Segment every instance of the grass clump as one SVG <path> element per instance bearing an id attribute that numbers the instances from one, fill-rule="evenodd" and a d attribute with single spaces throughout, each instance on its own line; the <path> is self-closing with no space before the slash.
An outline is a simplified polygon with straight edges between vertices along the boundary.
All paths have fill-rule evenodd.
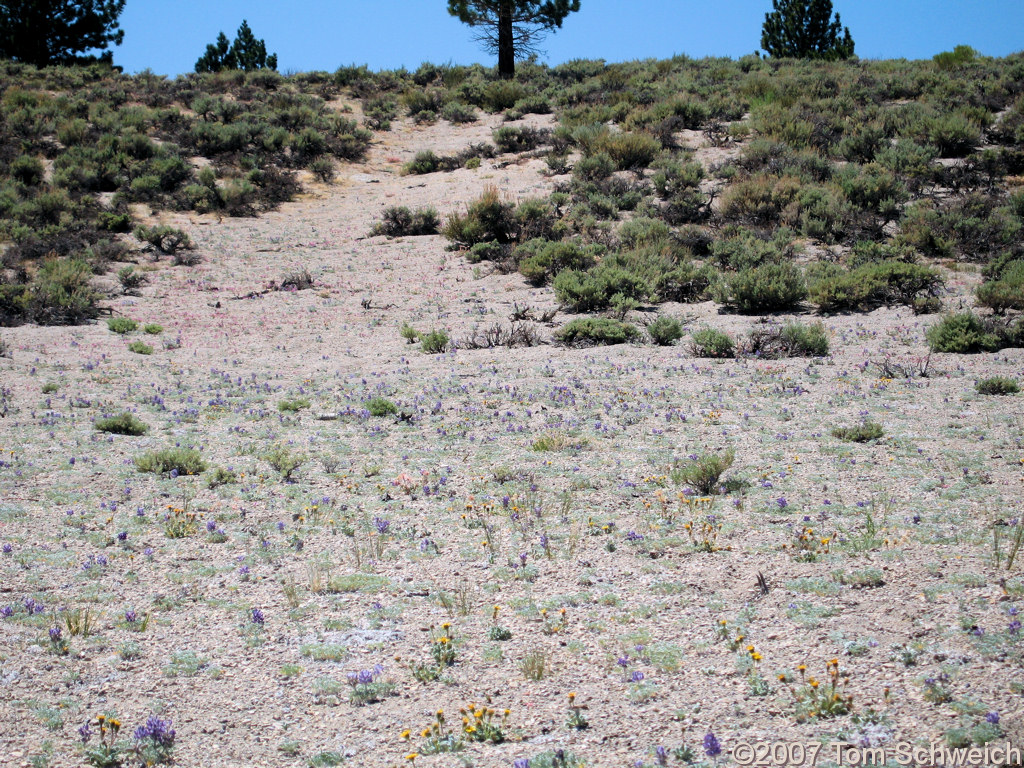
<path id="1" fill-rule="evenodd" d="M 139 436 L 145 434 L 150 427 L 127 411 L 117 415 L 99 419 L 94 424 L 94 428 L 99 431 L 108 433 L 124 435 Z"/>
<path id="2" fill-rule="evenodd" d="M 125 334 L 136 331 L 139 325 L 136 321 L 126 317 L 115 317 L 106 319 L 108 330 L 118 334 Z"/>
<path id="3" fill-rule="evenodd" d="M 869 421 L 865 421 L 860 424 L 849 427 L 836 427 L 830 432 L 834 437 L 847 442 L 858 442 L 862 443 L 867 442 L 881 438 L 885 434 L 882 426 L 875 422 Z"/>
<path id="4" fill-rule="evenodd" d="M 640 331 L 634 326 L 611 318 L 588 317 L 574 320 L 562 327 L 555 335 L 556 341 L 567 346 L 612 345 L 625 343 L 637 339 Z"/>
<path id="5" fill-rule="evenodd" d="M 730 358 L 734 356 L 735 346 L 732 338 L 724 332 L 708 327 L 704 327 L 691 334 L 690 348 L 692 353 L 697 357 L 708 358 Z"/>
<path id="6" fill-rule="evenodd" d="M 311 401 L 305 397 L 297 397 L 295 398 L 287 398 L 278 402 L 277 407 L 280 412 L 297 412 L 311 407 Z"/>
<path id="7" fill-rule="evenodd" d="M 978 381 L 975 386 L 977 392 L 986 395 L 1005 395 L 1018 393 L 1020 389 L 1016 380 L 1007 377 L 995 376 Z"/>
<path id="8" fill-rule="evenodd" d="M 175 473 L 179 475 L 199 475 L 207 468 L 198 450 L 182 448 L 171 448 L 144 454 L 134 460 L 137 470 L 141 472 L 149 472 L 158 474 Z"/>
<path id="9" fill-rule="evenodd" d="M 720 454 L 704 454 L 679 467 L 673 476 L 674 480 L 691 487 L 700 494 L 707 496 L 717 493 L 721 486 L 721 477 L 733 464 L 735 457 L 735 451 L 731 448 Z"/>
<path id="10" fill-rule="evenodd" d="M 990 332 L 981 318 L 970 311 L 946 316 L 937 324 L 930 327 L 926 332 L 926 338 L 932 352 L 944 352 L 961 354 L 996 351 L 1001 347 L 999 337 L 994 333 Z"/>

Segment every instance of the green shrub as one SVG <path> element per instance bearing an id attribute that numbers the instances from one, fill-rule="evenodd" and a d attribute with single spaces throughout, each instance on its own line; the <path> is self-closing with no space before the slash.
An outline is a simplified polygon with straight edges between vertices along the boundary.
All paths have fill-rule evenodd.
<path id="1" fill-rule="evenodd" d="M 171 448 L 144 454 L 134 460 L 137 471 L 163 474 L 175 472 L 179 475 L 199 475 L 207 469 L 198 450 L 181 448 Z"/>
<path id="2" fill-rule="evenodd" d="M 429 333 L 421 335 L 420 340 L 421 351 L 428 354 L 437 354 L 445 352 L 449 345 L 450 339 L 446 332 L 439 330 L 434 330 Z"/>
<path id="3" fill-rule="evenodd" d="M 992 309 L 998 314 L 1004 313 L 1007 309 L 1024 310 L 1024 260 L 1017 259 L 1007 263 L 999 270 L 998 279 L 987 281 L 976 288 L 976 296 L 979 304 Z"/>
<path id="4" fill-rule="evenodd" d="M 716 270 L 710 265 L 699 266 L 688 260 L 677 263 L 654 278 L 653 291 L 661 301 L 691 302 L 702 301 L 706 298 L 707 290 L 718 277 Z"/>
<path id="5" fill-rule="evenodd" d="M 580 159 L 573 168 L 573 177 L 582 181 L 596 181 L 609 178 L 614 172 L 616 167 L 611 157 L 607 153 L 602 152 Z"/>
<path id="6" fill-rule="evenodd" d="M 526 126 L 503 126 L 493 131 L 492 137 L 499 150 L 504 153 L 515 153 L 533 150 L 545 142 L 550 135 L 550 131 Z"/>
<path id="7" fill-rule="evenodd" d="M 180 250 L 193 250 L 194 245 L 189 236 L 181 230 L 165 225 L 158 225 L 153 227 L 140 226 L 135 229 L 134 234 L 136 238 L 154 246 L 161 254 L 174 255 Z"/>
<path id="8" fill-rule="evenodd" d="M 754 314 L 791 309 L 806 297 L 806 289 L 803 276 L 797 267 L 789 263 L 781 264 L 766 264 L 741 271 L 735 274 L 727 276 L 716 292 L 716 299 L 727 306 L 742 314 Z"/>
<path id="9" fill-rule="evenodd" d="M 45 173 L 45 169 L 42 161 L 35 157 L 25 155 L 21 155 L 13 160 L 10 165 L 8 172 L 11 177 L 25 186 L 32 187 L 38 186 L 44 179 Z"/>
<path id="10" fill-rule="evenodd" d="M 123 290 L 127 294 L 134 294 L 141 287 L 148 283 L 148 276 L 137 271 L 134 266 L 126 266 L 117 271 L 117 278 Z"/>
<path id="11" fill-rule="evenodd" d="M 869 262 L 847 272 L 835 265 L 817 265 L 808 272 L 808 298 L 820 311 L 827 312 L 851 309 L 859 309 L 892 304 L 913 305 L 918 298 L 937 296 L 945 282 L 938 270 L 928 266 L 893 260 L 879 262 Z"/>
<path id="12" fill-rule="evenodd" d="M 556 332 L 555 337 L 558 342 L 567 346 L 608 345 L 622 344 L 635 339 L 639 336 L 639 331 L 635 326 L 610 318 L 593 318 L 589 317 L 574 320 L 568 323 Z"/>
<path id="13" fill-rule="evenodd" d="M 283 413 L 288 412 L 297 412 L 311 407 L 311 401 L 306 397 L 296 397 L 294 398 L 287 398 L 278 402 L 277 406 L 279 411 Z"/>
<path id="14" fill-rule="evenodd" d="M 530 283 L 539 286 L 544 284 L 554 275 L 565 269 L 584 270 L 594 265 L 598 256 L 604 252 L 603 247 L 595 245 L 584 245 L 571 241 L 552 241 L 536 238 L 524 243 L 516 248 L 513 255 L 518 264 L 519 271 Z"/>
<path id="15" fill-rule="evenodd" d="M 978 381 L 975 386 L 977 392 L 986 395 L 1000 395 L 1015 394 L 1020 391 L 1017 381 L 1008 377 L 996 376 Z"/>
<path id="16" fill-rule="evenodd" d="M 125 317 L 113 317 L 107 319 L 107 326 L 110 331 L 119 334 L 125 334 L 136 331 L 139 325 L 135 320 Z"/>
<path id="17" fill-rule="evenodd" d="M 503 201 L 497 187 L 487 187 L 479 199 L 470 203 L 465 214 L 454 213 L 449 216 L 441 233 L 456 245 L 469 247 L 475 244 L 496 241 L 503 244 L 512 242 L 518 234 L 518 223 L 515 216 L 515 206 L 512 202 Z"/>
<path id="18" fill-rule="evenodd" d="M 734 356 L 735 346 L 731 337 L 724 332 L 708 327 L 704 327 L 691 333 L 690 347 L 692 354 L 698 357 L 709 358 L 730 358 Z"/>
<path id="19" fill-rule="evenodd" d="M 366 406 L 371 415 L 375 417 L 384 417 L 390 415 L 398 414 L 398 407 L 391 401 L 383 397 L 377 396 L 367 402 Z"/>
<path id="20" fill-rule="evenodd" d="M 93 269 L 83 260 L 76 258 L 47 258 L 36 272 L 27 287 L 17 286 L 8 287 L 0 285 L 0 289 L 6 288 L 11 298 L 7 300 L 0 290 L 0 315 L 13 314 L 12 320 L 25 319 L 43 325 L 71 325 L 95 318 L 99 314 L 98 303 L 100 296 L 89 284 Z"/>
<path id="21" fill-rule="evenodd" d="M 413 160 L 403 166 L 402 171 L 404 174 L 419 175 L 433 173 L 439 169 L 442 159 L 431 150 L 424 150 L 417 153 Z"/>
<path id="22" fill-rule="evenodd" d="M 317 180 L 328 184 L 334 180 L 336 173 L 334 162 L 330 158 L 322 157 L 314 160 L 308 165 L 308 169 Z"/>
<path id="23" fill-rule="evenodd" d="M 720 454 L 704 454 L 678 467 L 673 474 L 673 479 L 692 488 L 700 494 L 706 496 L 718 493 L 721 487 L 721 476 L 732 467 L 735 457 L 735 451 L 731 448 Z"/>
<path id="24" fill-rule="evenodd" d="M 963 312 L 945 317 L 937 324 L 930 327 L 925 333 L 930 349 L 935 352 L 964 353 L 990 352 L 998 350 L 1001 346 L 999 337 L 988 329 L 980 317 L 970 312 Z"/>
<path id="25" fill-rule="evenodd" d="M 884 429 L 878 423 L 870 421 L 865 421 L 860 424 L 850 427 L 836 427 L 830 432 L 833 436 L 844 441 L 851 442 L 867 442 L 881 438 L 884 433 Z"/>
<path id="26" fill-rule="evenodd" d="M 618 133 L 607 135 L 599 144 L 600 150 L 609 155 L 617 170 L 641 170 L 649 167 L 662 149 L 660 142 L 650 135 L 638 133 Z"/>
<path id="27" fill-rule="evenodd" d="M 386 208 L 382 215 L 382 220 L 374 225 L 371 235 L 385 235 L 389 237 L 434 235 L 438 233 L 440 221 L 436 209 L 431 207 L 418 209 L 415 212 L 404 206 L 395 206 Z"/>
<path id="28" fill-rule="evenodd" d="M 301 466 L 306 460 L 306 456 L 292 451 L 287 446 L 276 446 L 262 456 L 263 460 L 267 462 L 272 468 L 279 472 L 282 480 L 287 482 L 291 480 L 292 476 Z"/>
<path id="29" fill-rule="evenodd" d="M 146 355 L 151 355 L 154 350 L 153 347 L 140 340 L 137 340 L 130 343 L 128 346 L 129 351 L 139 354 Z"/>
<path id="30" fill-rule="evenodd" d="M 638 275 L 609 262 L 605 262 L 588 271 L 569 269 L 563 270 L 556 275 L 552 283 L 553 290 L 558 301 L 568 307 L 574 312 L 589 312 L 606 308 L 611 305 L 617 296 L 627 300 L 642 301 L 651 295 L 651 287 L 645 279 Z"/>
<path id="31" fill-rule="evenodd" d="M 978 126 L 961 113 L 944 113 L 931 118 L 925 125 L 923 138 L 938 149 L 940 157 L 954 158 L 967 156 L 976 149 L 981 140 L 981 132 Z"/>
<path id="32" fill-rule="evenodd" d="M 786 324 L 781 331 L 781 340 L 789 357 L 808 356 L 821 357 L 829 354 L 829 342 L 824 327 L 821 323 L 805 324 L 795 322 Z"/>
<path id="33" fill-rule="evenodd" d="M 672 344 L 683 336 L 683 327 L 679 320 L 668 316 L 660 316 L 647 326 L 647 330 L 652 340 L 656 344 L 660 346 L 668 346 Z"/>
<path id="34" fill-rule="evenodd" d="M 443 119 L 456 124 L 463 124 L 477 121 L 478 117 L 475 107 L 454 101 L 445 105 L 441 112 Z"/>
<path id="35" fill-rule="evenodd" d="M 155 323 L 146 324 L 143 328 L 143 332 L 150 335 L 158 335 L 163 332 L 164 328 L 160 325 Z"/>
<path id="36" fill-rule="evenodd" d="M 94 428 L 99 431 L 116 434 L 124 435 L 139 436 L 145 434 L 150 427 L 130 413 L 124 412 L 114 416 L 99 419 L 94 422 Z"/>

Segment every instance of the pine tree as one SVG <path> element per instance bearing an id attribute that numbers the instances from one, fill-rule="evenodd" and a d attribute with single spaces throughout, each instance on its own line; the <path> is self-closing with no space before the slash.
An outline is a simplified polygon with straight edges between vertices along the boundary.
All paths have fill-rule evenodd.
<path id="1" fill-rule="evenodd" d="M 119 27 L 118 21 L 126 0 L 0 0 L 0 57 L 38 66 L 85 64 L 99 61 L 107 63 L 112 62 L 112 53 L 106 50 L 109 45 L 120 45 L 125 34 Z M 105 51 L 98 55 L 82 55 L 90 51 Z"/>
<path id="2" fill-rule="evenodd" d="M 489 52 L 498 54 L 498 67 L 500 76 L 504 78 L 514 78 L 516 56 L 522 56 L 537 52 L 537 44 L 546 33 L 560 27 L 567 14 L 580 10 L 580 0 L 479 0 L 448 0 L 448 12 L 470 27 L 479 28 L 477 39 Z"/>
<path id="3" fill-rule="evenodd" d="M 773 0 L 774 11 L 766 14 L 761 41 L 762 48 L 772 57 L 834 60 L 850 58 L 854 53 L 854 44 L 848 28 L 842 27 L 838 12 L 832 19 L 832 0 Z"/>
<path id="4" fill-rule="evenodd" d="M 265 41 L 256 38 L 245 19 L 236 33 L 236 39 L 230 44 L 225 34 L 221 31 L 215 43 L 207 45 L 206 51 L 195 64 L 195 72 L 215 72 L 232 69 L 240 69 L 248 72 L 260 69 L 277 70 L 277 54 L 267 55 Z"/>

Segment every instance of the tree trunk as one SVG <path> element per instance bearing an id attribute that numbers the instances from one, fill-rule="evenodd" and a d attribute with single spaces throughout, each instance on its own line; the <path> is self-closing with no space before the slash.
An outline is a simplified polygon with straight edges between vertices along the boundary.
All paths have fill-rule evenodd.
<path id="1" fill-rule="evenodd" d="M 498 20 L 498 60 L 499 76 L 504 79 L 513 79 L 515 74 L 515 59 L 512 18 L 513 14 L 513 0 L 500 0 L 500 4 Z"/>

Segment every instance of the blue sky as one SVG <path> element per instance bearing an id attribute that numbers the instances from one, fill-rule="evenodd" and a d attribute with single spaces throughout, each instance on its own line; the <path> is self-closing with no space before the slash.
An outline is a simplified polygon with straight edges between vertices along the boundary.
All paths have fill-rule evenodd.
<path id="1" fill-rule="evenodd" d="M 346 64 L 368 64 L 373 70 L 405 67 L 413 69 L 423 62 L 494 63 L 472 40 L 472 31 L 447 14 L 445 0 L 201 0 L 128 0 L 121 21 L 126 41 L 114 51 L 114 61 L 130 73 L 149 68 L 157 74 L 173 75 L 192 71 L 195 61 L 222 30 L 232 39 L 243 18 L 247 19 L 256 36 L 265 40 L 269 51 L 278 53 L 280 71 L 334 70 Z M 566 18 L 563 28 L 544 42 L 544 61 L 553 64 L 577 58 L 602 58 L 610 62 L 686 54 L 693 57 L 724 56 L 735 58 L 758 50 L 764 14 L 771 10 L 771 0 L 581 0 L 581 11 Z M 926 58 L 962 43 L 990 56 L 1002 56 L 1024 49 L 1024 0 L 832 0 L 855 41 L 857 54 L 863 58 Z"/>

